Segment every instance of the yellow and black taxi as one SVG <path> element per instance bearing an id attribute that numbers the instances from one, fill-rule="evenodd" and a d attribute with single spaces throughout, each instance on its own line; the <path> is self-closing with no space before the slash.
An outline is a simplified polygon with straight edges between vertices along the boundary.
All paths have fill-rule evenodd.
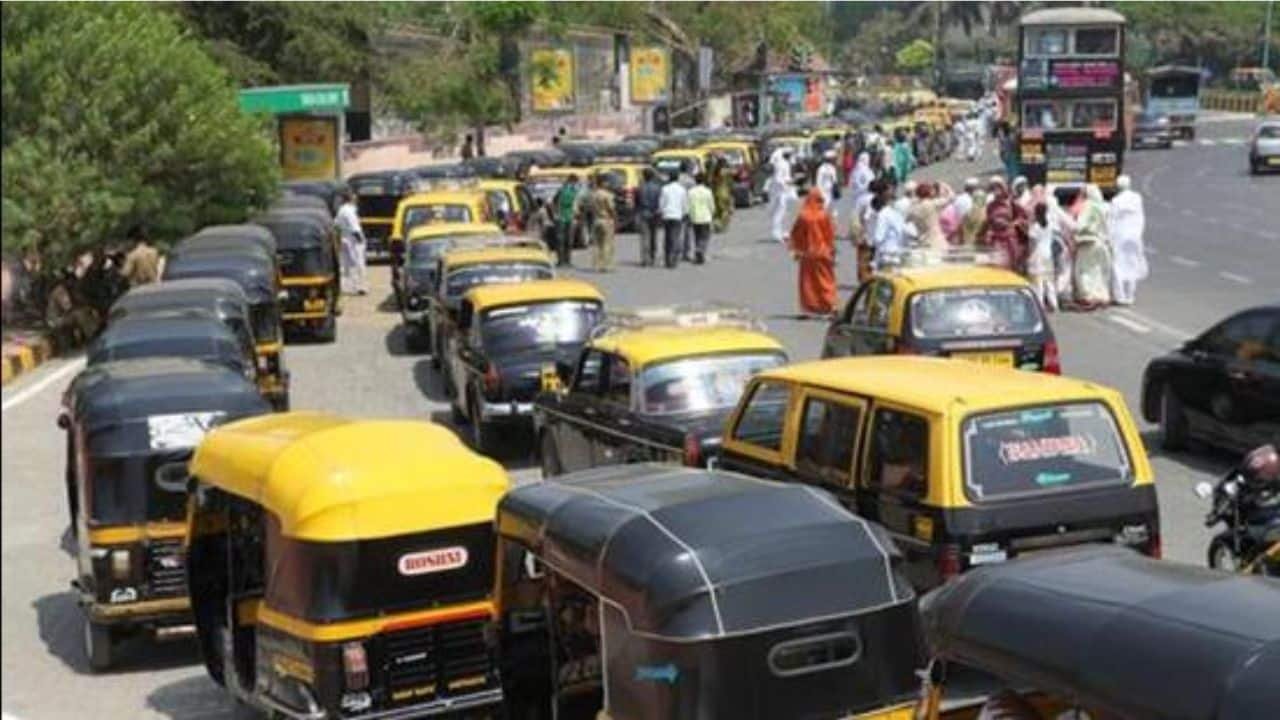
<path id="1" fill-rule="evenodd" d="M 468 245 L 447 250 L 437 259 L 436 288 L 428 298 L 427 317 L 427 334 L 432 346 L 432 365 L 443 372 L 448 386 L 448 365 L 443 363 L 444 351 L 443 341 L 455 320 L 457 311 L 466 292 L 479 285 L 519 283 L 554 278 L 554 261 L 538 241 L 528 238 L 504 238 L 492 244 Z"/>
<path id="2" fill-rule="evenodd" d="M 510 178 L 488 178 L 477 181 L 476 187 L 486 193 L 490 207 L 493 213 L 493 222 L 498 223 L 506 232 L 514 233 L 522 233 L 534 206 L 534 198 L 522 181 Z"/>
<path id="3" fill-rule="evenodd" d="M 553 166 L 539 166 L 530 168 L 525 179 L 526 185 L 535 199 L 540 199 L 545 203 L 551 204 L 562 186 L 568 182 L 571 177 L 576 177 L 580 180 L 585 177 L 585 168 L 566 164 Z"/>
<path id="4" fill-rule="evenodd" d="M 806 483 L 827 489 L 861 515 L 885 526 L 908 558 L 906 572 L 917 588 L 929 588 L 968 568 L 1050 548 L 1089 543 L 1121 543 L 1158 557 L 1161 550 L 1155 486 L 1143 443 L 1120 393 L 1092 382 L 934 358 L 892 356 L 819 360 L 764 372 L 753 379 L 725 428 L 721 460 L 725 467 L 768 478 Z"/>
<path id="5" fill-rule="evenodd" d="M 860 285 L 826 332 L 822 350 L 822 358 L 888 354 L 940 355 L 978 363 L 1058 374 L 1062 372 L 1058 344 L 1046 316 L 1028 281 L 1016 273 L 995 267 L 928 260 L 918 265 L 881 269 Z"/>
<path id="6" fill-rule="evenodd" d="M 412 190 L 413 176 L 402 171 L 384 170 L 352 175 L 346 179 L 346 185 L 355 196 L 361 226 L 367 242 L 366 251 L 371 260 L 390 257 L 390 239 L 395 222 L 397 208 L 401 199 Z"/>
<path id="7" fill-rule="evenodd" d="M 253 222 L 269 230 L 275 239 L 283 289 L 281 305 L 281 320 L 285 330 L 306 332 L 325 343 L 336 340 L 337 322 L 341 295 L 338 236 L 331 219 L 324 212 L 304 208 L 292 209 L 274 208 L 268 212 L 256 217 Z"/>
<path id="8" fill-rule="evenodd" d="M 663 149 L 652 153 L 652 165 L 664 180 L 672 175 L 686 174 L 691 177 L 706 173 L 708 169 L 708 162 L 712 154 L 710 150 L 699 147 Z"/>
<path id="9" fill-rule="evenodd" d="M 651 167 L 648 162 L 639 159 L 617 158 L 606 158 L 597 158 L 597 162 L 587 169 L 587 177 L 593 182 L 598 178 L 603 178 L 606 187 L 615 197 L 615 208 L 617 215 L 617 231 L 631 231 L 634 227 L 639 190 L 644 180 L 644 171 Z"/>
<path id="10" fill-rule="evenodd" d="M 576 360 L 584 343 L 603 316 L 603 296 L 595 286 L 579 280 L 553 279 L 504 284 L 490 284 L 473 287 L 462 296 L 456 320 L 441 343 L 449 369 L 445 374 L 455 419 L 470 424 L 473 446 L 480 451 L 492 449 L 496 425 L 529 422 L 533 400 L 541 390 L 543 368 L 565 366 Z"/>
<path id="11" fill-rule="evenodd" d="M 504 237 L 500 226 L 490 223 L 440 223 L 415 227 L 409 232 L 403 256 L 392 265 L 392 284 L 408 334 L 407 340 L 410 346 L 429 347 L 428 309 L 430 297 L 435 293 L 440 258 L 446 251 L 455 247 L 460 241 L 490 243 L 496 243 Z"/>
<path id="12" fill-rule="evenodd" d="M 510 482 L 500 465 L 469 450 L 449 429 L 429 423 L 399 420 L 356 420 L 318 413 L 290 413 L 232 423 L 210 433 L 196 450 L 189 469 L 194 482 L 189 511 L 188 579 L 200 648 L 208 674 L 237 700 L 279 718 L 406 718 L 495 708 L 503 699 L 493 637 L 497 618 L 494 513 Z"/>
<path id="13" fill-rule="evenodd" d="M 770 160 L 775 152 L 780 149 L 789 149 L 793 155 L 791 159 L 793 180 L 798 188 L 808 184 L 815 166 L 815 160 L 812 137 L 798 131 L 774 134 L 766 138 L 761 144 L 761 158 L 767 174 L 772 172 Z"/>
<path id="14" fill-rule="evenodd" d="M 106 362 L 86 368 L 73 380 L 64 396 L 58 424 L 66 433 L 66 483 L 75 544 L 76 576 L 72 583 L 85 614 L 84 643 L 90 669 L 101 672 L 117 660 L 117 644 L 129 634 L 150 631 L 159 639 L 190 630 L 191 617 L 184 566 L 185 513 L 187 497 L 187 460 L 205 432 L 216 424 L 271 411 L 253 383 L 231 369 L 189 358 L 165 357 Z"/>
<path id="15" fill-rule="evenodd" d="M 734 202 L 737 207 L 747 207 L 753 204 L 760 195 L 759 189 L 761 184 L 758 177 L 760 162 L 756 143 L 746 138 L 716 138 L 699 146 L 725 161 L 727 171 L 731 173 Z"/>
<path id="16" fill-rule="evenodd" d="M 784 364 L 788 358 L 781 343 L 744 309 L 710 305 L 645 308 L 610 314 L 584 346 L 578 360 L 558 374 L 544 374 L 546 390 L 534 402 L 534 420 L 543 474 L 548 477 L 600 465 L 650 461 L 675 462 L 697 467 L 706 465 L 718 452 L 725 418 L 737 403 L 746 380 L 758 372 Z"/>
<path id="17" fill-rule="evenodd" d="M 408 233 L 417 226 L 441 223 L 495 223 L 496 217 L 490 204 L 488 194 L 477 186 L 474 180 L 449 180 L 436 187 L 408 194 L 398 203 L 390 239 L 391 251 L 393 262 L 403 250 L 403 246 Z"/>

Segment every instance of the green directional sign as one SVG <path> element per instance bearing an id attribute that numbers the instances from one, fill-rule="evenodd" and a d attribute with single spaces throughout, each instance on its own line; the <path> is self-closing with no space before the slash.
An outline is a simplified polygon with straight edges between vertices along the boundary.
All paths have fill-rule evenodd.
<path id="1" fill-rule="evenodd" d="M 345 111 L 350 104 L 349 84 L 308 84 L 304 85 L 262 87 L 240 90 L 239 97 L 241 110 L 248 113 L 267 113 L 276 115 L 302 112 L 339 113 Z"/>

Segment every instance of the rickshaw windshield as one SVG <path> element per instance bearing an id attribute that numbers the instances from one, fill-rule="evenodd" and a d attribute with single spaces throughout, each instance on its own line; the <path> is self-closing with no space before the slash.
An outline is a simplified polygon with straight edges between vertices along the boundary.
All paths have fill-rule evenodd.
<path id="1" fill-rule="evenodd" d="M 1028 290 L 1021 288 L 966 288 L 962 289 L 936 290 L 917 294 L 910 301 L 910 320 L 913 333 L 917 338 L 940 339 L 985 336 L 1015 336 L 1039 333 L 1043 328 L 1043 319 L 1038 303 Z"/>
<path id="2" fill-rule="evenodd" d="M 446 295 L 452 297 L 460 296 L 472 287 L 485 284 L 511 283 L 552 278 L 553 272 L 549 265 L 538 263 L 483 263 L 461 267 L 449 273 L 446 282 Z"/>
<path id="3" fill-rule="evenodd" d="M 978 502 L 1112 485 L 1126 485 L 1133 481 L 1133 473 L 1124 441 L 1110 412 L 1102 402 L 1082 402 L 1023 408 L 980 415 L 967 419 L 962 428 L 965 456 L 965 489 L 971 500 Z"/>
<path id="4" fill-rule="evenodd" d="M 87 485 L 90 521 L 100 525 L 122 525 L 149 522 L 180 521 L 185 517 L 187 494 L 187 463 L 192 452 L 190 448 L 151 454 L 95 457 L 89 461 L 90 481 Z"/>
<path id="5" fill-rule="evenodd" d="M 560 345 L 582 343 L 601 317 L 602 311 L 601 304 L 596 301 L 567 300 L 519 306 L 497 308 L 485 314 L 481 330 L 485 351 L 496 356 L 508 355 L 534 348 L 554 348 Z"/>
<path id="6" fill-rule="evenodd" d="M 470 208 L 463 204 L 430 204 L 410 207 L 406 210 L 403 225 L 403 232 L 407 235 L 412 228 L 427 224 L 448 222 L 467 223 L 474 221 Z"/>
<path id="7" fill-rule="evenodd" d="M 703 411 L 730 407 L 737 403 L 749 378 L 762 371 L 782 365 L 786 359 L 781 353 L 769 352 L 721 354 L 668 361 L 645 368 L 640 375 L 644 414 L 661 415 Z"/>
<path id="8" fill-rule="evenodd" d="M 267 343 L 279 341 L 280 331 L 280 320 L 278 304 L 274 301 L 269 301 L 254 304 L 251 308 L 251 313 L 253 325 L 253 335 L 257 343 Z"/>
<path id="9" fill-rule="evenodd" d="M 283 275 L 293 277 L 322 275 L 328 273 L 331 269 L 327 260 L 329 256 L 323 246 L 303 247 L 278 250 L 277 254 L 279 258 Z"/>

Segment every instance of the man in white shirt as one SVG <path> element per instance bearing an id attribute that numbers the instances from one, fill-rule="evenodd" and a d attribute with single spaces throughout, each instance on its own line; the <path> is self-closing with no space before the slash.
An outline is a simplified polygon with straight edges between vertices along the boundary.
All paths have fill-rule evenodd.
<path id="1" fill-rule="evenodd" d="M 341 236 L 342 247 L 341 266 L 343 293 L 365 295 L 368 291 L 365 274 L 366 260 L 366 244 L 353 193 L 347 190 L 343 196 L 343 202 L 336 213 L 335 222 Z"/>
<path id="2" fill-rule="evenodd" d="M 659 212 L 664 228 L 664 255 L 667 268 L 674 268 L 678 265 L 682 252 L 684 221 L 688 211 L 687 191 L 680 182 L 677 174 L 672 173 L 661 191 L 659 203 Z"/>
<path id="3" fill-rule="evenodd" d="M 795 190 L 793 182 L 791 158 L 791 148 L 783 147 L 774 152 L 770 160 L 773 172 L 770 182 L 770 207 L 772 240 L 783 245 L 787 241 L 788 229 L 784 224 L 789 203 L 795 196 Z"/>
<path id="4" fill-rule="evenodd" d="M 824 153 L 822 162 L 815 175 L 815 184 L 823 196 L 824 206 L 832 218 L 833 226 L 837 219 L 836 200 L 836 187 L 838 183 L 838 172 L 835 165 L 836 153 L 834 149 L 829 149 Z"/>
<path id="5" fill-rule="evenodd" d="M 910 240 L 916 236 L 916 229 L 906 221 L 906 212 L 910 205 L 910 198 L 903 197 L 884 205 L 877 214 L 873 244 L 875 248 L 875 264 L 877 269 L 896 264 L 907 248 Z"/>

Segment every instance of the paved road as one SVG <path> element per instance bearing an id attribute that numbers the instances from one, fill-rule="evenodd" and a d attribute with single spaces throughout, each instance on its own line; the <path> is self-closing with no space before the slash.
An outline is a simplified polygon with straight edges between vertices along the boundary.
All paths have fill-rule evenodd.
<path id="1" fill-rule="evenodd" d="M 104 676 L 89 675 L 81 647 L 81 618 L 67 584 L 74 564 L 60 543 L 66 524 L 62 479 L 62 438 L 54 423 L 58 396 L 80 361 L 74 359 L 51 364 L 3 392 L 2 613 L 0 617 L 0 703 L 6 719 L 49 720 L 64 718 L 230 718 L 230 707 L 197 665 L 192 644 L 134 644 L 122 669 Z M 1066 372 L 1120 388 L 1136 413 L 1141 372 L 1146 361 L 1230 312 L 1275 297 L 1280 283 L 1280 228 L 1275 221 L 1280 177 L 1252 178 L 1246 175 L 1243 147 L 1223 141 L 1245 138 L 1247 122 L 1206 122 L 1199 137 L 1216 142 L 1131 154 L 1128 169 L 1147 198 L 1152 277 L 1141 287 L 1136 309 L 1055 316 Z M 372 274 L 380 293 L 349 303 L 336 346 L 289 346 L 286 359 L 294 374 L 294 407 L 356 414 L 448 419 L 440 388 L 424 356 L 408 354 L 387 297 L 387 271 L 377 267 Z M 798 360 L 817 356 L 823 324 L 797 318 L 793 266 L 783 249 L 770 242 L 762 209 L 740 212 L 730 233 L 715 239 L 709 265 L 668 271 L 639 269 L 634 236 L 620 239 L 618 272 L 606 275 L 580 274 L 605 288 L 610 302 L 618 305 L 717 299 L 746 304 L 762 314 Z M 1212 453 L 1166 455 L 1149 443 L 1158 480 L 1167 557 L 1199 564 L 1208 537 L 1200 523 L 1203 507 L 1190 491 L 1195 482 L 1223 471 L 1231 459 Z M 947 163 L 922 170 L 921 176 L 957 182 L 966 175 L 992 172 L 993 166 Z M 538 471 L 516 448 L 504 459 L 520 482 L 535 479 Z M 852 255 L 844 246 L 838 265 L 843 298 L 854 278 Z M 585 267 L 589 257 L 582 252 L 575 260 Z"/>

